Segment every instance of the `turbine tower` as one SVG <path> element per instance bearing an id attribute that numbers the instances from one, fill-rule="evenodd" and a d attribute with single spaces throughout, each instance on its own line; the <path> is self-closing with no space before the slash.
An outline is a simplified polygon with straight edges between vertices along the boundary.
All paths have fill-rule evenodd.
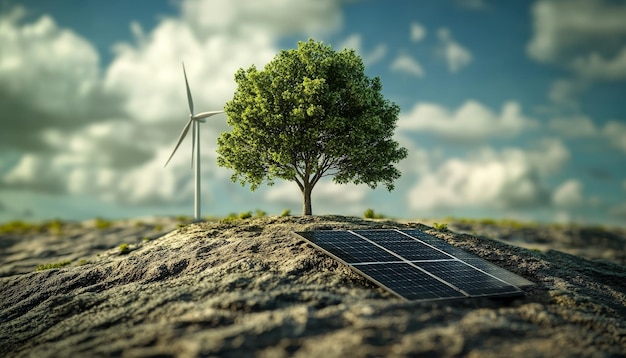
<path id="1" fill-rule="evenodd" d="M 190 125 L 192 128 L 192 160 L 191 164 L 193 169 L 195 169 L 194 176 L 195 191 L 194 204 L 194 221 L 201 221 L 201 213 L 200 211 L 201 203 L 200 164 L 200 123 L 206 122 L 205 118 L 224 112 L 222 111 L 213 111 L 194 114 L 194 109 L 192 97 L 186 74 L 185 68 L 183 62 L 183 70 L 185 81 L 190 114 L 189 119 L 182 131 L 180 135 L 177 143 L 172 153 L 166 163 L 164 167 L 170 162 L 174 154 L 189 131 Z"/>

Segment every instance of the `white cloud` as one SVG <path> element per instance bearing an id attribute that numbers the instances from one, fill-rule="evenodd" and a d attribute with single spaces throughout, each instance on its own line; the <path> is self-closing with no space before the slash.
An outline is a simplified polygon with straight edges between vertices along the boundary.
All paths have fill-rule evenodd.
<path id="1" fill-rule="evenodd" d="M 520 106 L 517 102 L 511 101 L 504 104 L 499 115 L 475 100 L 468 100 L 459 108 L 455 111 L 451 111 L 437 104 L 425 103 L 417 103 L 408 114 L 401 114 L 398 123 L 399 130 L 406 131 L 422 131 L 434 133 L 448 139 L 472 141 L 481 141 L 491 137 L 514 136 L 525 130 L 538 127 L 538 122 L 523 115 Z"/>
<path id="2" fill-rule="evenodd" d="M 616 121 L 611 121 L 605 124 L 603 129 L 603 133 L 609 141 L 612 146 L 626 152 L 626 124 L 621 123 Z"/>
<path id="3" fill-rule="evenodd" d="M 450 31 L 446 28 L 442 28 L 438 30 L 438 36 L 441 47 L 441 53 L 445 60 L 451 73 L 455 73 L 467 66 L 471 63 L 473 57 L 470 51 L 455 41 L 452 36 Z"/>
<path id="4" fill-rule="evenodd" d="M 60 28 L 50 16 L 44 15 L 30 23 L 24 23 L 25 10 L 19 6 L 4 14 L 0 14 L 0 42 L 2 46 L 0 53 L 0 107 L 5 114 L 10 113 L 10 121 L 3 123 L 3 128 L 0 134 L 0 147 L 22 151 L 41 151 L 47 149 L 42 144 L 40 138 L 42 132 L 53 127 L 69 131 L 77 129 L 84 125 L 119 113 L 119 105 L 115 96 L 103 92 L 100 83 L 99 57 L 94 47 L 87 41 L 70 30 Z"/>
<path id="5" fill-rule="evenodd" d="M 603 0 L 599 1 L 575 0 L 562 1 L 554 0 L 540 0 L 535 3 L 532 10 L 534 31 L 533 36 L 527 47 L 528 55 L 537 61 L 546 62 L 558 61 L 574 54 L 587 51 L 591 48 L 606 50 L 614 43 L 617 38 L 626 36 L 626 22 L 623 21 L 626 16 L 626 7 Z"/>
<path id="6" fill-rule="evenodd" d="M 418 77 L 423 77 L 424 73 L 423 69 L 417 60 L 407 55 L 402 54 L 395 58 L 390 67 L 392 71 L 397 72 L 408 74 Z"/>
<path id="7" fill-rule="evenodd" d="M 596 52 L 594 52 L 586 56 L 579 57 L 573 60 L 571 66 L 574 71 L 584 78 L 607 80 L 622 80 L 626 79 L 626 46 L 620 52 L 611 59 L 607 59 L 602 55 Z"/>
<path id="8" fill-rule="evenodd" d="M 576 207 L 580 206 L 583 202 L 582 187 L 582 183 L 578 180 L 574 179 L 570 179 L 558 187 L 554 192 L 552 196 L 552 201 L 555 206 L 565 208 L 569 208 Z"/>
<path id="9" fill-rule="evenodd" d="M 410 33 L 410 37 L 411 41 L 416 43 L 421 41 L 426 37 L 427 31 L 425 27 L 419 23 L 417 22 L 412 22 L 411 24 Z"/>
<path id="10" fill-rule="evenodd" d="M 548 98 L 554 103 L 567 108 L 578 109 L 578 103 L 576 99 L 578 95 L 587 89 L 590 85 L 590 80 L 579 78 L 573 78 L 571 79 L 558 79 L 552 82 L 548 95 Z"/>
<path id="11" fill-rule="evenodd" d="M 202 40 L 212 36 L 216 33 L 232 35 L 238 38 L 245 38 L 257 32 L 265 33 L 273 37 L 297 33 L 304 34 L 313 34 L 333 31 L 341 27 L 342 21 L 341 1 L 333 0 L 308 0 L 295 2 L 290 0 L 270 0 L 266 1 L 246 0 L 233 1 L 227 0 L 187 0 L 182 3 L 182 17 L 189 25 L 194 32 L 202 37 Z"/>
<path id="12" fill-rule="evenodd" d="M 533 36 L 526 48 L 528 54 L 532 59 L 544 63 L 556 63 L 572 70 L 576 76 L 589 80 L 618 80 L 626 78 L 626 47 L 622 46 L 626 38 L 626 7 L 621 4 L 603 0 L 599 1 L 575 0 L 566 1 L 550 0 L 540 0 L 535 3 L 532 10 L 534 25 Z"/>
<path id="13" fill-rule="evenodd" d="M 482 150 L 466 159 L 452 158 L 445 161 L 436 169 L 421 177 L 411 190 L 408 197 L 409 207 L 418 210 L 429 210 L 443 208 L 469 208 L 473 207 L 490 208 L 516 208 L 548 205 L 547 196 L 549 192 L 544 183 L 544 179 L 549 175 L 560 170 L 569 157 L 569 153 L 559 140 L 547 140 L 540 143 L 533 150 L 527 151 L 511 148 L 496 152 L 488 148 Z"/>
<path id="14" fill-rule="evenodd" d="M 339 45 L 338 49 L 354 49 L 357 54 L 361 57 L 365 65 L 371 65 L 378 62 L 384 58 L 387 52 L 387 47 L 383 44 L 378 44 L 372 51 L 368 52 L 364 52 L 362 44 L 362 36 L 358 34 L 352 34 L 347 38 Z"/>
<path id="15" fill-rule="evenodd" d="M 28 93 L 31 103 L 21 104 L 27 121 L 23 128 L 36 129 L 37 133 L 32 142 L 49 149 L 41 154 L 25 155 L 0 178 L 2 188 L 91 195 L 118 203 L 138 204 L 174 203 L 191 200 L 193 189 L 188 138 L 166 169 L 162 168 L 188 116 L 187 102 L 181 65 L 184 59 L 197 111 L 221 109 L 236 89 L 233 76 L 237 69 L 255 64 L 261 67 L 277 54 L 279 37 L 286 34 L 334 31 L 341 25 L 342 17 L 338 0 L 289 1 L 281 0 L 260 3 L 256 1 L 182 1 L 180 17 L 163 18 L 152 31 L 145 33 L 137 23 L 129 24 L 136 42 L 116 44 L 114 57 L 104 74 L 100 73 L 97 53 L 91 44 L 72 32 L 58 27 L 48 15 L 28 24 L 21 23 L 21 9 L 2 16 L 0 24 L 0 92 L 14 97 L 0 96 L 0 106 L 11 109 L 10 99 Z M 215 186 L 228 182 L 231 172 L 215 166 L 215 143 L 219 132 L 226 129 L 224 115 L 210 118 L 202 128 L 203 195 L 208 196 Z M 1 146 L 7 146 L 6 133 L 20 134 L 12 145 L 21 151 L 22 122 L 17 122 L 14 129 L 3 128 Z"/>
<path id="16" fill-rule="evenodd" d="M 554 131 L 566 137 L 594 137 L 598 132 L 593 122 L 589 117 L 582 115 L 576 115 L 578 116 L 553 118 L 549 123 L 550 128 Z"/>

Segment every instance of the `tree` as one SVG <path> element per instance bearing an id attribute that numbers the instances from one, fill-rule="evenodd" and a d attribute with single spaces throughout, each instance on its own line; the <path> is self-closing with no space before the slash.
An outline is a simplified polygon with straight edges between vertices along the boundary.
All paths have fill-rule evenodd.
<path id="1" fill-rule="evenodd" d="M 303 215 L 312 215 L 311 191 L 323 176 L 333 176 L 333 181 L 340 184 L 352 182 L 375 188 L 381 181 L 390 192 L 394 187 L 393 183 L 402 173 L 392 165 L 407 157 L 407 150 L 392 139 L 400 108 L 382 97 L 379 77 L 371 79 L 365 75 L 362 61 L 352 49 L 336 52 L 319 41 L 299 42 L 297 49 L 283 50 L 260 71 L 253 65 L 247 70 L 239 69 L 235 75 L 237 86 L 233 99 L 226 104 L 225 109 L 232 130 L 221 134 L 218 140 L 218 165 L 235 170 L 231 180 L 244 184 L 249 183 L 253 192 L 265 180 L 270 185 L 278 178 L 296 182 L 303 195 Z"/>

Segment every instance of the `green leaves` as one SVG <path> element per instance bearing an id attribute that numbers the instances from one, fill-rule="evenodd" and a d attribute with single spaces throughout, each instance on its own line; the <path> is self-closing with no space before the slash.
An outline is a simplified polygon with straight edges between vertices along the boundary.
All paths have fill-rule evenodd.
<path id="1" fill-rule="evenodd" d="M 218 140 L 218 164 L 234 170 L 233 181 L 239 181 L 242 185 L 250 184 L 253 191 L 265 181 L 272 185 L 274 178 L 296 181 L 306 196 L 322 176 L 332 174 L 337 183 L 363 183 L 373 188 L 381 181 L 390 191 L 400 173 L 393 165 L 408 155 L 392 138 L 399 112 L 399 107 L 383 98 L 380 78 L 369 79 L 365 74 L 362 61 L 351 49 L 338 52 L 320 42 L 310 41 L 300 42 L 296 50 L 283 50 L 261 71 L 252 66 L 246 70 L 240 69 L 235 75 L 237 87 L 233 98 L 225 108 L 232 131 L 223 133 Z"/>

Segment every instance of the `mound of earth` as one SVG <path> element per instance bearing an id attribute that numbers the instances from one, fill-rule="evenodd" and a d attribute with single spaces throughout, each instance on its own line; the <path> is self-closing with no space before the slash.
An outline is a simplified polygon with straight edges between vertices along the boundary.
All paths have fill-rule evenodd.
<path id="1" fill-rule="evenodd" d="M 606 261 L 592 261 L 554 250 L 543 252 L 523 248 L 487 238 L 451 232 L 438 232 L 423 224 L 373 221 L 342 217 L 324 216 L 320 217 L 272 217 L 222 223 L 200 223 L 187 225 L 160 237 L 145 241 L 137 240 L 124 252 L 117 247 L 106 250 L 94 250 L 82 265 L 7 275 L 0 278 L 0 355 L 5 357 L 24 356 L 53 357 L 110 356 L 146 357 L 249 356 L 272 357 L 297 356 L 468 356 L 472 357 L 533 356 L 567 357 L 574 356 L 626 356 L 626 267 Z M 379 228 L 418 228 L 537 283 L 525 289 L 527 295 L 513 299 L 474 299 L 420 303 L 403 301 L 387 293 L 309 245 L 292 232 L 327 229 L 374 229 Z M 91 244 L 78 235 L 72 239 L 79 249 Z"/>

